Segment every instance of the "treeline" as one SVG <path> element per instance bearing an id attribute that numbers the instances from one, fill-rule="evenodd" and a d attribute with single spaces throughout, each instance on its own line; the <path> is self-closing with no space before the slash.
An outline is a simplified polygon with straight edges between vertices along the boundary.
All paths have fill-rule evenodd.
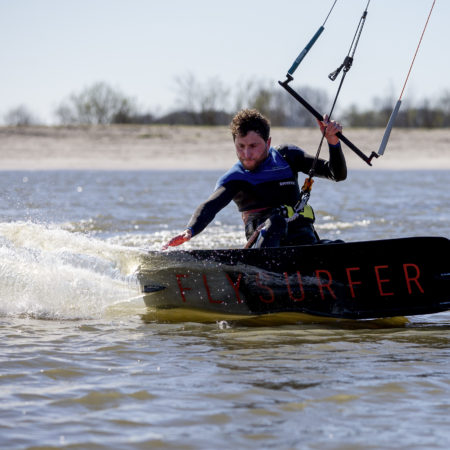
<path id="1" fill-rule="evenodd" d="M 191 75 L 176 79 L 176 105 L 170 113 L 159 116 L 139 108 L 135 99 L 130 97 L 102 82 L 96 83 L 78 92 L 73 93 L 61 102 L 54 112 L 57 124 L 64 125 L 107 124 L 125 124 L 216 125 L 228 125 L 233 114 L 241 108 L 256 108 L 270 118 L 273 126 L 298 127 L 306 127 L 315 126 L 315 119 L 287 93 L 276 85 L 260 82 L 250 81 L 244 82 L 234 91 L 224 85 L 220 80 L 214 79 L 201 83 Z M 450 127 L 450 91 L 445 91 L 437 102 L 423 100 L 417 105 L 404 103 L 396 120 L 396 127 L 415 128 L 435 128 Z M 372 109 L 360 110 L 356 105 L 338 112 L 339 119 L 345 126 L 356 127 L 385 127 L 396 101 L 394 98 L 388 97 L 383 99 L 374 99 Z M 327 111 L 332 101 L 325 91 L 304 86 L 293 87 L 319 111 Z M 27 107 L 20 106 L 9 111 L 4 117 L 4 122 L 8 125 L 22 126 L 39 124 L 39 121 Z"/>

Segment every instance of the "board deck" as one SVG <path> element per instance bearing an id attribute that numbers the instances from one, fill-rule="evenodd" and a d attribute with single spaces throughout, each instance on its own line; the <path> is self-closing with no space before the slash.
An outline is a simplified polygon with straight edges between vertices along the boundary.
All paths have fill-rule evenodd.
<path id="1" fill-rule="evenodd" d="M 240 249 L 151 252 L 142 256 L 138 277 L 146 306 L 157 308 L 183 308 L 213 313 L 249 316 L 278 313 L 294 312 L 316 316 L 351 319 L 363 319 L 428 314 L 450 310 L 450 268 L 449 259 L 450 241 L 443 237 L 411 237 L 396 239 L 261 249 Z"/>

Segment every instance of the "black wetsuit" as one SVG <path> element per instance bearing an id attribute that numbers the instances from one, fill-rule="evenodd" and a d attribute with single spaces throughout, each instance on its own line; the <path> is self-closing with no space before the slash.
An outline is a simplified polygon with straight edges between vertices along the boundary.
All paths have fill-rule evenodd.
<path id="1" fill-rule="evenodd" d="M 197 208 L 189 222 L 188 227 L 192 232 L 193 236 L 200 233 L 214 218 L 216 214 L 233 200 L 242 214 L 244 220 L 247 239 L 251 236 L 260 223 L 268 221 L 257 246 L 297 245 L 317 242 L 318 238 L 313 226 L 314 219 L 301 217 L 287 224 L 284 218 L 279 216 L 277 208 L 282 205 L 295 206 L 301 196 L 297 176 L 299 172 L 308 173 L 311 169 L 314 158 L 295 146 L 281 146 L 276 148 L 270 147 L 267 159 L 260 164 L 254 171 L 246 170 L 239 161 L 218 180 L 213 194 Z M 313 175 L 337 181 L 345 179 L 347 174 L 345 159 L 340 144 L 330 146 L 330 157 L 329 161 L 318 159 Z M 267 235 L 264 244 L 264 231 L 272 229 L 272 236 Z"/>

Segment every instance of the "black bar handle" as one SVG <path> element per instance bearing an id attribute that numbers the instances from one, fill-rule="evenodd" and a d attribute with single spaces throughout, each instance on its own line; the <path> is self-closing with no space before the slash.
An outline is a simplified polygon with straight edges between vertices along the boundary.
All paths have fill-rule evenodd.
<path id="1" fill-rule="evenodd" d="M 292 96 L 310 112 L 314 116 L 320 121 L 323 121 L 323 116 L 314 108 L 302 97 L 293 89 L 287 84 L 293 79 L 289 74 L 284 82 L 279 81 L 279 84 Z M 362 159 L 369 165 L 372 166 L 371 161 L 374 157 L 378 157 L 378 153 L 372 152 L 371 157 L 367 157 L 362 151 L 340 132 L 335 135 L 343 142 Z"/>

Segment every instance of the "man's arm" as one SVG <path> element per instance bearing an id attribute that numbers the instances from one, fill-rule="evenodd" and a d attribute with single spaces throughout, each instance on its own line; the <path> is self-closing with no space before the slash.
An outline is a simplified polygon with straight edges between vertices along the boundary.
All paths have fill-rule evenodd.
<path id="1" fill-rule="evenodd" d="M 345 158 L 341 147 L 339 139 L 336 135 L 337 133 L 342 132 L 342 127 L 340 123 L 335 121 L 330 121 L 327 115 L 324 115 L 324 121 L 317 121 L 321 132 L 324 136 L 328 143 L 330 156 L 328 166 L 326 172 L 331 174 L 331 178 L 336 181 L 340 181 L 346 179 L 347 175 L 347 170 Z M 321 160 L 321 164 L 316 166 L 315 171 L 320 177 L 320 174 L 321 167 L 325 161 Z"/>
<path id="2" fill-rule="evenodd" d="M 338 144 L 334 145 L 329 144 L 329 164 L 328 162 L 329 170 L 332 175 L 332 179 L 335 181 L 341 181 L 346 179 L 347 175 L 347 170 L 346 161 L 339 141 Z"/>
<path id="3" fill-rule="evenodd" d="M 192 236 L 199 234 L 214 218 L 216 214 L 230 203 L 236 193 L 228 185 L 227 187 L 222 185 L 217 188 L 205 202 L 200 205 L 193 214 L 187 226 L 192 232 Z"/>
<path id="4" fill-rule="evenodd" d="M 314 174 L 317 176 L 330 179 L 336 181 L 340 181 L 345 179 L 347 175 L 347 170 L 345 158 L 338 138 L 335 134 L 343 129 L 340 124 L 334 121 L 329 121 L 325 114 L 324 121 L 318 123 L 322 134 L 326 127 L 325 135 L 329 148 L 329 161 L 319 158 L 316 163 L 314 169 Z M 309 174 L 314 162 L 315 158 L 296 146 L 283 147 L 279 150 L 282 155 L 288 162 L 293 170 Z"/>
<path id="5" fill-rule="evenodd" d="M 190 220 L 185 230 L 180 234 L 174 237 L 165 244 L 161 249 L 165 250 L 170 246 L 177 246 L 182 244 L 201 232 L 214 218 L 219 211 L 229 204 L 235 194 L 232 188 L 226 187 L 222 185 L 216 189 L 210 197 L 203 203 L 197 207 Z"/>

